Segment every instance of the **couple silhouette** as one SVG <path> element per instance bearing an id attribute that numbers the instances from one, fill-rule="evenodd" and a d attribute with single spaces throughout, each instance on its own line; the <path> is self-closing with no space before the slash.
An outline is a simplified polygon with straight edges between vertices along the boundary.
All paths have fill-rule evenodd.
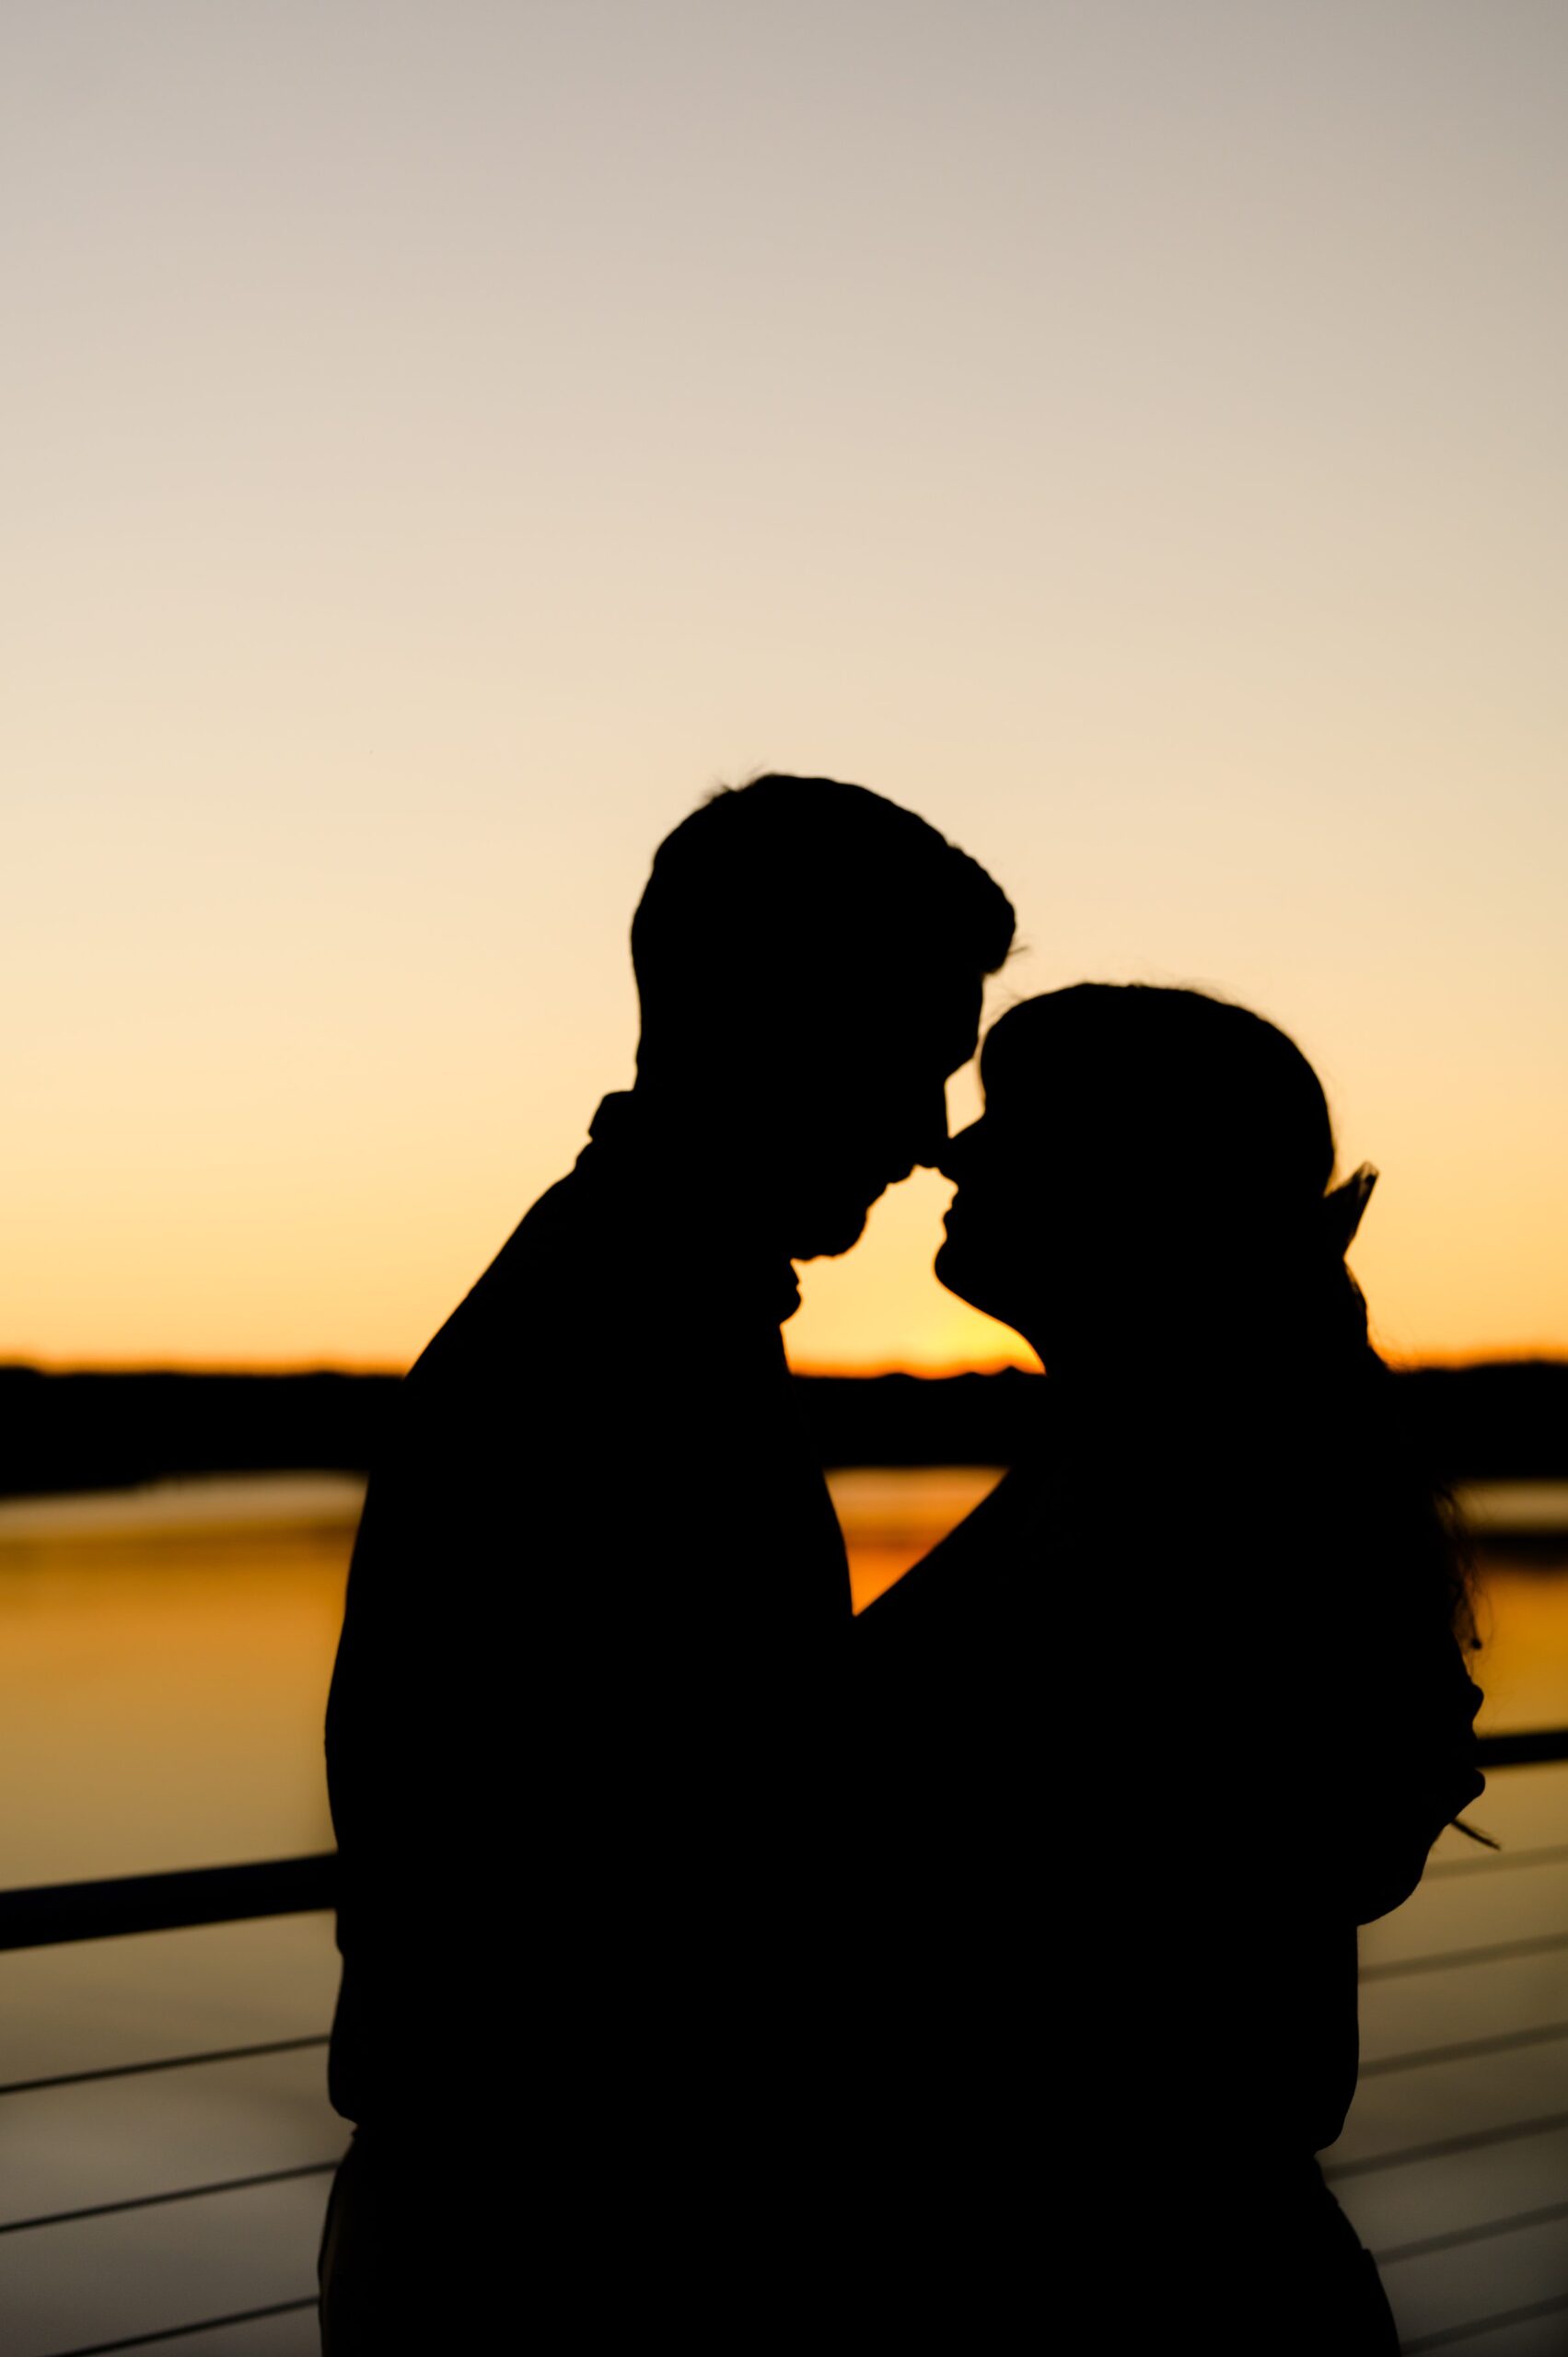
<path id="1" fill-rule="evenodd" d="M 326 2351 L 626 2346 L 661 2330 L 703 2349 L 827 2345 L 850 2333 L 969 2351 L 1041 2333 L 1073 2348 L 1356 2353 L 1398 2346 L 1375 2267 L 1327 2190 L 1315 2156 L 1339 2134 L 1356 2079 L 1356 1929 L 1409 1895 L 1436 1834 L 1477 1795 L 1465 1561 L 1376 1353 L 1344 1256 L 1374 1174 L 1332 1186 L 1336 1147 L 1321 1086 L 1294 1043 L 1255 1014 L 1191 991 L 1080 984 L 1016 1004 L 985 1038 L 983 1118 L 950 1140 L 945 1083 L 976 1051 L 983 986 L 1009 955 L 1015 912 L 985 871 L 913 814 L 856 785 L 773 774 L 710 799 L 660 846 L 632 932 L 643 1023 L 633 1087 L 601 1103 L 575 1168 L 540 1200 L 406 1378 L 357 1535 L 326 1736 L 343 1885 L 331 2096 L 356 2131 L 334 2187 L 321 2253 Z M 799 1301 L 793 1263 L 851 1248 L 879 1194 L 923 1163 L 957 1179 L 938 1277 L 1028 1340 L 1049 1373 L 1038 1443 L 974 1514 L 856 1620 L 840 1529 L 792 1397 L 780 1329 Z"/>

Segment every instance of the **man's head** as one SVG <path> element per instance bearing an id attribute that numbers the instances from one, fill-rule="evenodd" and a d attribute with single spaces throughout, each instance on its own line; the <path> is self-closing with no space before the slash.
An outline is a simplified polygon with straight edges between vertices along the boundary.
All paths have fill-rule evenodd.
<path id="1" fill-rule="evenodd" d="M 938 1155 L 947 1141 L 945 1080 L 974 1052 L 983 981 L 1005 958 L 1015 928 L 1012 906 L 985 871 L 915 815 L 864 788 L 829 779 L 768 775 L 709 799 L 662 842 L 633 923 L 632 946 L 643 1016 L 637 1086 L 726 1146 L 731 1171 L 779 1227 L 782 1244 L 795 1259 L 847 1250 L 883 1189 Z"/>

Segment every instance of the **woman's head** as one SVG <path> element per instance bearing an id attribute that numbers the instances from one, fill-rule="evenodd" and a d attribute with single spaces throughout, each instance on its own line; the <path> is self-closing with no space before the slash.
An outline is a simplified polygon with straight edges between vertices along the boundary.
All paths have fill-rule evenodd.
<path id="1" fill-rule="evenodd" d="M 936 1272 L 948 1288 L 1025 1333 L 1049 1366 L 1061 1368 L 1200 1359 L 1237 1347 L 1251 1319 L 1269 1321 L 1284 1348 L 1310 1343 L 1331 1295 L 1336 1323 L 1365 1347 L 1365 1313 L 1342 1263 L 1346 1217 L 1329 1190 L 1336 1148 L 1326 1098 L 1311 1065 L 1283 1032 L 1249 1010 L 1191 990 L 1085 983 L 1023 1002 L 992 1028 L 981 1052 L 985 1114 L 954 1142 L 943 1166 L 958 1183 Z"/>
<path id="2" fill-rule="evenodd" d="M 986 1112 L 955 1141 L 941 1165 L 958 1183 L 936 1272 L 948 1288 L 1026 1334 L 1053 1375 L 1090 1378 L 1079 1396 L 1157 1402 L 1156 1415 L 1110 1416 L 1106 1478 L 1148 1486 L 1151 1465 L 1178 1483 L 1203 1478 L 1204 1547 L 1267 1548 L 1275 1575 L 1317 1580 L 1330 1560 L 1364 1566 L 1356 1604 L 1415 1599 L 1473 1646 L 1467 1559 L 1447 1506 L 1367 1340 L 1365 1302 L 1343 1260 L 1371 1173 L 1330 1191 L 1336 1148 L 1323 1089 L 1304 1055 L 1280 1029 L 1249 1011 L 1194 991 L 1086 983 L 1024 1002 L 993 1027 L 981 1053 Z M 1177 1542 L 1163 1562 L 1167 1578 L 1183 1560 Z M 1093 1447 L 1094 1417 L 1077 1443 Z M 1226 1478 L 1214 1485 L 1216 1448 Z"/>

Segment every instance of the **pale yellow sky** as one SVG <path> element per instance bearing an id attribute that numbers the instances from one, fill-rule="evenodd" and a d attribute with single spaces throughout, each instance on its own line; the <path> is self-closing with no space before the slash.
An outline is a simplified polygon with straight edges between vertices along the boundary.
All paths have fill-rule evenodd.
<path id="1" fill-rule="evenodd" d="M 83 1360 L 406 1361 L 581 1138 L 598 1095 L 629 1078 L 634 1024 L 625 929 L 655 842 L 710 785 L 768 766 L 837 772 L 905 799 L 986 861 L 1014 896 L 1027 943 L 996 1000 L 1085 975 L 1204 981 L 1283 1021 L 1324 1073 L 1345 1151 L 1385 1173 L 1356 1257 L 1385 1339 L 1402 1355 L 1568 1348 L 1568 15 L 1548 0 L 11 0 L 0 17 L 6 392 L 0 732 L 1 1355 Z M 855 1255 L 809 1271 L 797 1360 L 922 1364 L 1011 1347 L 928 1275 L 946 1188 L 927 1178 L 888 1201 Z"/>

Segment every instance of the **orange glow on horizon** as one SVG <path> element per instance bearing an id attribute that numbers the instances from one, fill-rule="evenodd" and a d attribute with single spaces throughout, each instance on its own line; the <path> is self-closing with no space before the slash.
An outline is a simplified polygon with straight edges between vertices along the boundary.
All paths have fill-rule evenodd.
<path id="1" fill-rule="evenodd" d="M 240 1376 L 335 1376 L 400 1377 L 412 1365 L 376 1362 L 298 1360 L 286 1357 L 250 1359 L 180 1359 L 136 1356 L 132 1358 L 34 1358 L 0 1360 L 0 1367 L 52 1375 Z M 890 1360 L 791 1362 L 791 1372 L 803 1376 L 871 1380 L 891 1376 L 936 1380 L 965 1375 L 993 1375 L 1005 1372 L 1044 1373 L 1034 1354 L 1022 1348 L 1017 1357 L 993 1356 L 968 1360 L 894 1361 Z M 1397 1356 L 1386 1349 L 1379 1353 L 1396 1372 L 1469 1368 L 1506 1364 L 1568 1365 L 1568 1345 L 1543 1344 L 1513 1349 Z"/>

